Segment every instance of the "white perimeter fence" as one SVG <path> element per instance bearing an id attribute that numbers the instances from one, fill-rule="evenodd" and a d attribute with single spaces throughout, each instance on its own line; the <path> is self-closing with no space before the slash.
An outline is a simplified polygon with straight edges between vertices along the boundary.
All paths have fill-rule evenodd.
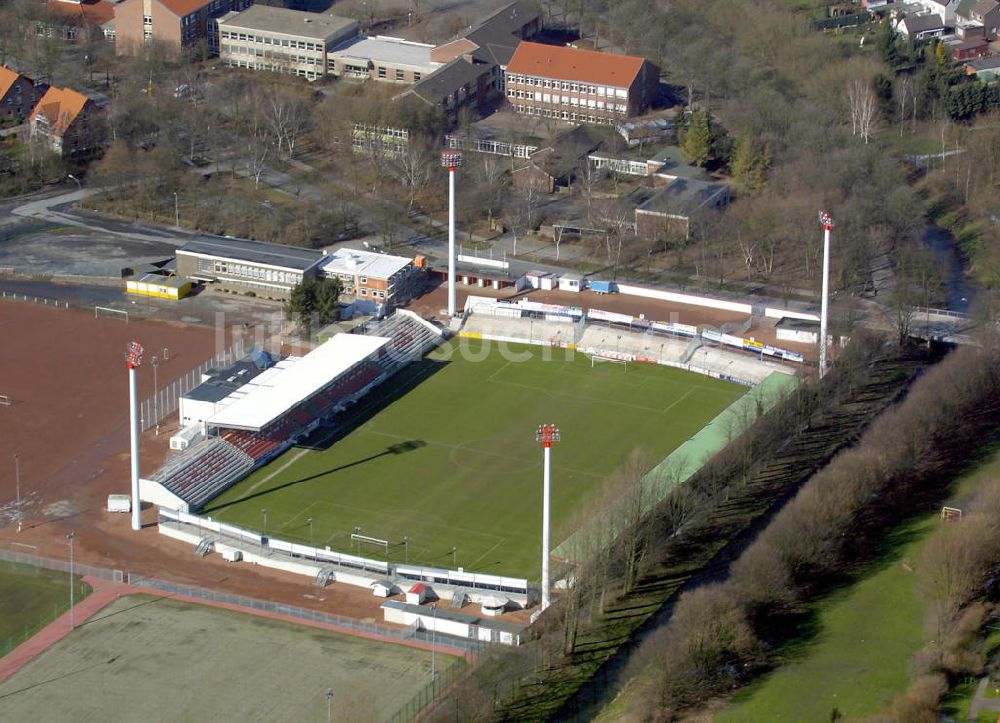
<path id="1" fill-rule="evenodd" d="M 455 570 L 407 565 L 391 565 L 387 562 L 334 551 L 272 538 L 209 518 L 161 507 L 159 513 L 162 520 L 173 521 L 197 527 L 200 533 L 210 532 L 236 540 L 243 544 L 250 544 L 286 554 L 292 557 L 315 561 L 325 565 L 333 565 L 383 576 L 394 576 L 409 580 L 450 585 L 468 589 L 528 595 L 528 581 L 525 579 Z"/>
<path id="2" fill-rule="evenodd" d="M 177 411 L 180 397 L 200 384 L 203 373 L 211 368 L 229 365 L 245 356 L 245 343 L 240 339 L 234 345 L 211 358 L 188 372 L 182 377 L 157 390 L 155 394 L 140 403 L 141 430 L 145 431 L 155 426 L 165 417 Z"/>
<path id="3" fill-rule="evenodd" d="M 58 308 L 69 308 L 69 302 L 52 299 L 44 297 L 32 296 L 4 291 L 0 291 L 0 298 L 9 300 L 20 301 L 35 303 Z"/>

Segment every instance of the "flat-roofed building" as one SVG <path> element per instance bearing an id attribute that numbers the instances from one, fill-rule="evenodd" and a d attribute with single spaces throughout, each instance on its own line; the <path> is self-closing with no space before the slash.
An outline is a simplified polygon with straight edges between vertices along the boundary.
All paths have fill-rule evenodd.
<path id="1" fill-rule="evenodd" d="M 327 256 L 321 266 L 321 273 L 328 278 L 335 277 L 340 279 L 343 293 L 354 296 L 361 310 L 367 313 L 386 313 L 396 306 L 407 302 L 417 293 L 424 276 L 411 258 L 346 248 L 342 248 Z"/>
<path id="2" fill-rule="evenodd" d="M 642 113 L 652 104 L 658 91 L 659 69 L 644 58 L 521 41 L 506 68 L 505 84 L 507 101 L 517 112 L 562 120 L 611 124 Z"/>
<path id="3" fill-rule="evenodd" d="M 383 36 L 366 37 L 358 36 L 343 42 L 329 53 L 327 69 L 330 74 L 341 77 L 378 80 L 387 82 L 408 83 L 419 82 L 442 65 L 431 60 L 431 54 L 434 46 L 393 37 Z"/>
<path id="4" fill-rule="evenodd" d="M 240 293 L 252 292 L 258 296 L 282 299 L 287 298 L 292 288 L 308 277 L 315 277 L 318 266 L 325 257 L 320 251 L 242 239 L 205 237 L 189 242 L 177 250 L 177 275 L 189 279 L 219 284 L 220 288 Z"/>
<path id="5" fill-rule="evenodd" d="M 287 73 L 313 80 L 324 76 L 327 71 L 329 52 L 336 46 L 357 35 L 359 28 L 359 21 L 334 15 L 305 12 L 261 5 L 253 5 L 242 12 L 228 14 L 218 21 L 220 41 L 220 57 L 228 66 Z"/>

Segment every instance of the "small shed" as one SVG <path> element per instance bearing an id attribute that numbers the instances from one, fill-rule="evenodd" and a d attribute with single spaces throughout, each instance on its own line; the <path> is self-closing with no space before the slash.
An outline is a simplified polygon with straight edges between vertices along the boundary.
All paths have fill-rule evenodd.
<path id="1" fill-rule="evenodd" d="M 108 494 L 107 511 L 112 512 L 120 512 L 127 513 L 131 512 L 131 497 L 126 494 Z"/>
<path id="2" fill-rule="evenodd" d="M 579 292 L 582 287 L 583 276 L 579 274 L 570 272 L 559 275 L 558 284 L 559 291 Z"/>
<path id="3" fill-rule="evenodd" d="M 398 589 L 392 581 L 388 580 L 375 580 L 371 584 L 373 595 L 377 597 L 385 598 L 398 592 Z"/>
<path id="4" fill-rule="evenodd" d="M 408 604 L 420 605 L 427 600 L 430 589 L 425 583 L 416 583 L 406 592 L 405 599 Z"/>
<path id="5" fill-rule="evenodd" d="M 784 317 L 776 323 L 776 338 L 780 341 L 786 341 L 809 344 L 817 344 L 819 340 L 820 323 L 813 321 Z"/>
<path id="6" fill-rule="evenodd" d="M 547 272 L 531 271 L 525 274 L 525 278 L 529 286 L 534 289 L 553 290 L 557 286 L 559 277 Z"/>
<path id="7" fill-rule="evenodd" d="M 509 602 L 507 597 L 500 595 L 486 596 L 482 601 L 481 606 L 482 615 L 493 617 L 500 616 L 505 610 Z"/>

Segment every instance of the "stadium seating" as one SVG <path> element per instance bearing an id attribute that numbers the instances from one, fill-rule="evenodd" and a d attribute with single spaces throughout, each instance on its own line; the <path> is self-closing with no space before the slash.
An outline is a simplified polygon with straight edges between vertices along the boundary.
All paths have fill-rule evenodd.
<path id="1" fill-rule="evenodd" d="M 379 361 L 380 368 L 390 375 L 412 361 L 419 360 L 428 351 L 440 342 L 440 336 L 410 316 L 397 313 L 381 322 L 369 331 L 370 335 L 391 338 L 389 353 Z"/>
<path id="2" fill-rule="evenodd" d="M 222 438 L 215 437 L 191 447 L 155 473 L 151 479 L 186 502 L 192 510 L 198 509 L 244 476 L 254 465 L 254 459 L 248 454 Z"/>

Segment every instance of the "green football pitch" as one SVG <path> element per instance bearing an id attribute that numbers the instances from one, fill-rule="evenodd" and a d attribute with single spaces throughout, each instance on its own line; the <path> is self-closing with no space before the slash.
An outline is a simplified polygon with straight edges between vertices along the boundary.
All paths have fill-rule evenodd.
<path id="1" fill-rule="evenodd" d="M 353 430 L 330 443 L 293 448 L 210 503 L 204 514 L 286 540 L 402 562 L 537 579 L 540 575 L 542 471 L 542 453 L 534 438 L 538 423 L 555 423 L 561 430 L 562 441 L 553 450 L 552 497 L 553 547 L 569 534 L 572 517 L 632 448 L 642 447 L 658 460 L 668 454 L 748 390 L 742 386 L 675 369 L 643 364 L 592 363 L 583 353 L 458 339 L 432 353 L 371 394 L 368 408 L 355 410 Z M 389 541 L 388 548 L 351 540 L 352 532 Z"/>

